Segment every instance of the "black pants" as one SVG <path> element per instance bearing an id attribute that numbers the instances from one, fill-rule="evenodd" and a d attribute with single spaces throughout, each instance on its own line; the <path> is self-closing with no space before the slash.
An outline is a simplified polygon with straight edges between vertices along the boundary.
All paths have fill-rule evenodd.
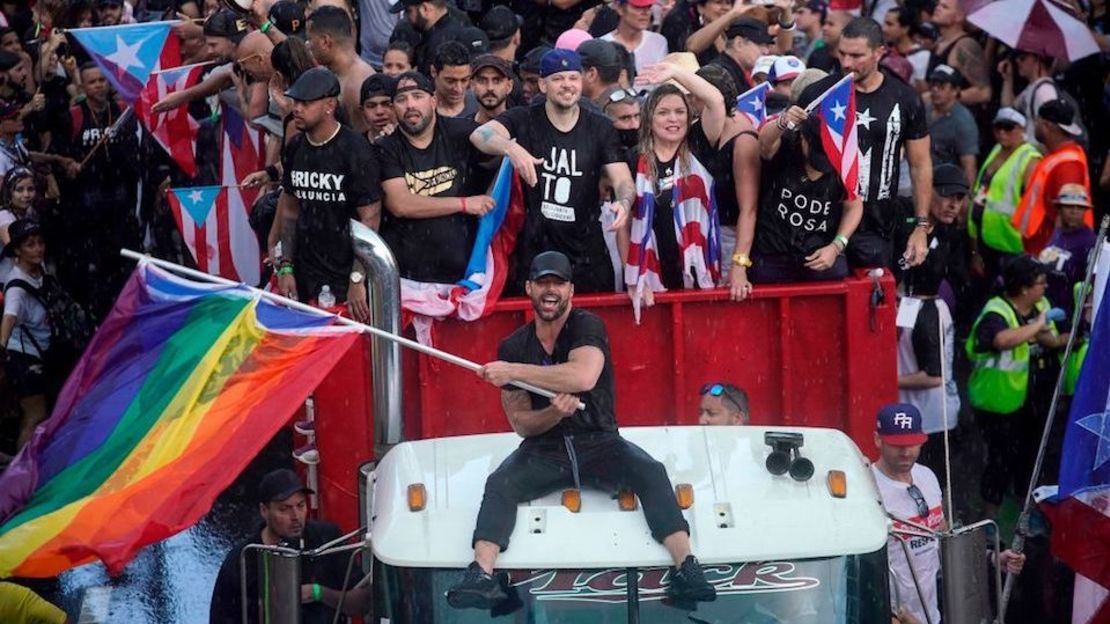
<path id="1" fill-rule="evenodd" d="M 757 254 L 753 256 L 753 265 L 748 272 L 750 281 L 755 284 L 827 281 L 841 280 L 847 277 L 849 272 L 847 261 L 843 255 L 838 256 L 831 267 L 823 271 L 814 270 L 806 267 L 804 257 L 797 257 L 787 254 L 765 255 Z"/>
<path id="2" fill-rule="evenodd" d="M 987 459 L 981 479 L 981 496 L 985 502 L 1000 506 L 1006 494 L 1012 491 L 1017 497 L 1024 497 L 1028 486 L 1036 456 L 1044 423 L 1043 417 L 1028 401 L 1021 409 L 1011 414 L 996 414 L 975 409 L 976 420 L 982 432 L 987 448 Z"/>
<path id="3" fill-rule="evenodd" d="M 583 485 L 610 491 L 629 488 L 638 496 L 653 536 L 659 542 L 671 534 L 680 531 L 689 532 L 689 527 L 677 505 L 672 487 L 663 465 L 637 446 L 625 440 L 615 433 L 599 432 L 571 436 L 571 442 L 578 461 L 580 479 Z M 503 552 L 507 547 L 516 522 L 518 505 L 560 489 L 575 486 L 566 442 L 562 436 L 551 435 L 527 439 L 488 477 L 474 532 L 473 543 L 481 540 L 498 544 Z"/>

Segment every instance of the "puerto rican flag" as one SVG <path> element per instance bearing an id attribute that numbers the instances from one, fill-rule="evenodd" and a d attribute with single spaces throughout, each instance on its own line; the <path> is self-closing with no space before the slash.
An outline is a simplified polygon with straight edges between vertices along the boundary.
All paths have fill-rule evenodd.
<path id="1" fill-rule="evenodd" d="M 684 288 L 693 288 L 695 275 L 698 288 L 706 289 L 715 287 L 721 271 L 720 228 L 712 176 L 694 156 L 689 155 L 689 172 L 680 170 L 675 178 L 672 196 L 674 226 L 682 261 Z M 630 244 L 625 272 L 625 285 L 634 289 L 633 306 L 635 320 L 639 325 L 641 297 L 645 289 L 655 292 L 666 291 L 661 279 L 661 270 L 656 239 L 653 229 L 655 207 L 654 184 L 648 175 L 646 159 L 641 155 L 638 161 L 635 181 L 637 198 L 633 209 Z"/>
<path id="2" fill-rule="evenodd" d="M 1095 290 L 1092 328 L 1086 358 L 1083 363 L 1069 414 L 1061 457 L 1059 490 L 1055 499 L 1041 506 L 1049 517 L 1053 528 L 1051 540 L 1052 553 L 1076 572 L 1073 623 L 1094 624 L 1110 621 L 1110 601 L 1107 597 L 1110 586 L 1110 295 L 1105 285 L 1110 269 L 1110 244 L 1103 244 L 1097 270 L 1100 285 Z"/>
<path id="3" fill-rule="evenodd" d="M 189 113 L 187 106 L 181 106 L 163 113 L 152 112 L 153 105 L 172 93 L 182 91 L 198 84 L 204 71 L 211 63 L 202 63 L 159 71 L 152 72 L 146 86 L 141 93 L 135 108 L 139 118 L 156 141 L 174 160 L 185 174 L 194 178 L 197 172 L 196 157 L 196 142 L 199 125 Z"/>
<path id="4" fill-rule="evenodd" d="M 757 129 L 767 120 L 766 105 L 766 99 L 767 95 L 771 89 L 771 85 L 767 82 L 763 82 L 750 89 L 737 97 L 736 102 L 736 106 L 737 110 L 748 118 Z"/>
<path id="5" fill-rule="evenodd" d="M 199 270 L 250 285 L 256 285 L 259 280 L 259 248 L 254 234 L 247 223 L 246 216 L 237 217 L 229 202 L 229 189 L 219 186 L 194 187 L 170 189 L 167 196 L 169 205 L 186 245 L 193 256 Z"/>
<path id="6" fill-rule="evenodd" d="M 850 73 L 832 86 L 812 104 L 821 123 L 821 132 L 822 142 L 826 155 L 839 174 L 844 184 L 848 200 L 858 199 L 859 171 L 859 160 L 854 83 Z"/>
<path id="7" fill-rule="evenodd" d="M 163 21 L 102 27 L 72 29 L 67 31 L 86 49 L 92 59 L 102 70 L 121 98 L 129 104 L 134 104 L 138 99 L 152 72 L 180 65 L 180 50 L 178 38 L 170 29 L 177 22 Z"/>
<path id="8" fill-rule="evenodd" d="M 509 271 L 509 260 L 525 218 L 523 194 L 519 178 L 514 171 L 509 160 L 504 158 L 490 193 L 495 202 L 494 208 L 480 219 L 478 231 L 464 278 L 455 284 L 440 284 L 401 279 L 402 308 L 406 324 L 412 322 L 419 342 L 430 345 L 432 320 L 454 316 L 463 320 L 474 320 L 490 313 L 503 291 Z"/>

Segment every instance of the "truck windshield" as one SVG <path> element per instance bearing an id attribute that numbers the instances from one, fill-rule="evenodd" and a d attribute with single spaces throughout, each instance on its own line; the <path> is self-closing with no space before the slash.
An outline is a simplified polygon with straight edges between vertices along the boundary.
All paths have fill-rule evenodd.
<path id="1" fill-rule="evenodd" d="M 510 582 L 515 595 L 493 615 L 492 621 L 510 623 L 613 624 L 629 622 L 629 609 L 638 609 L 638 621 L 655 624 L 683 623 L 818 624 L 889 624 L 886 550 L 868 554 L 790 561 L 706 565 L 706 578 L 718 588 L 717 601 L 699 604 L 694 612 L 676 608 L 662 601 L 669 581 L 666 568 L 643 568 L 636 570 L 638 582 L 637 602 L 630 604 L 628 597 L 629 570 L 618 569 L 510 571 Z M 446 604 L 445 591 L 460 577 L 461 570 L 400 568 L 377 563 L 375 615 L 396 624 L 435 623 L 467 624 L 491 621 L 489 612 L 453 609 Z"/>

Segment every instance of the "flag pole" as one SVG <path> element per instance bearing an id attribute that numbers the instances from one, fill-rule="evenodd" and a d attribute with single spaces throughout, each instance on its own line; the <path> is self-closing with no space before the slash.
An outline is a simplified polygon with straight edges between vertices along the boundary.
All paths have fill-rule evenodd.
<path id="1" fill-rule="evenodd" d="M 317 316 L 330 317 L 340 324 L 346 325 L 381 338 L 392 341 L 423 354 L 448 362 L 475 372 L 481 371 L 482 365 L 453 354 L 437 349 L 372 326 L 355 321 L 290 298 L 242 283 L 209 274 L 124 248 L 119 251 L 122 256 L 159 267 L 188 277 L 213 283 L 247 289 L 255 295 L 296 310 Z M 510 380 L 509 384 L 527 391 L 551 399 L 555 398 L 555 392 L 522 381 Z M 579 400 L 578 409 L 582 410 L 586 408 L 585 404 Z"/>
<path id="2" fill-rule="evenodd" d="M 1094 270 L 1099 260 L 1110 223 L 1110 214 L 1103 217 L 1095 244 L 1088 259 L 1088 264 L 1081 290 L 1081 295 L 1077 299 L 1072 319 L 1071 331 L 1063 354 L 1061 367 L 1056 382 L 1049 409 L 1024 503 L 1011 544 L 1011 550 L 1019 553 L 1023 551 L 1025 535 L 1028 529 L 1029 516 L 1032 510 L 1034 491 L 1042 469 L 1048 443 L 1067 372 L 1067 365 L 1076 339 L 1085 301 L 1091 293 Z M 1001 601 L 999 621 L 1004 623 L 1007 605 L 1012 591 L 1015 576 L 1007 574 Z"/>
<path id="3" fill-rule="evenodd" d="M 842 85 L 843 83 L 852 79 L 852 74 L 848 73 L 833 85 L 828 88 L 819 96 L 807 105 L 805 111 L 807 114 L 812 112 L 828 95 L 832 91 Z"/>
<path id="4" fill-rule="evenodd" d="M 133 112 L 133 107 L 129 105 L 116 121 L 108 128 L 104 132 L 97 143 L 93 147 L 80 163 L 78 167 L 83 168 L 92 157 L 119 129 L 123 122 L 125 122 Z"/>

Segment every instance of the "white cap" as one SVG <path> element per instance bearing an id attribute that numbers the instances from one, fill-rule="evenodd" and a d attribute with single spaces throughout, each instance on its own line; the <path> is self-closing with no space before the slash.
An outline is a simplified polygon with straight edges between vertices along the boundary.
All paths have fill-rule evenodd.
<path id="1" fill-rule="evenodd" d="M 768 74 L 775 62 L 779 57 L 771 55 L 762 56 L 757 59 L 754 65 L 752 72 L 753 75 L 762 73 L 763 74 Z"/>
<path id="2" fill-rule="evenodd" d="M 994 118 L 991 124 L 1004 123 L 1011 123 L 1022 127 L 1026 126 L 1027 121 L 1024 115 L 1012 107 L 1004 107 L 999 109 Z"/>
<path id="3" fill-rule="evenodd" d="M 806 65 L 797 57 L 790 55 L 776 57 L 768 77 L 769 82 L 776 84 L 781 82 L 795 79 L 806 69 Z"/>

